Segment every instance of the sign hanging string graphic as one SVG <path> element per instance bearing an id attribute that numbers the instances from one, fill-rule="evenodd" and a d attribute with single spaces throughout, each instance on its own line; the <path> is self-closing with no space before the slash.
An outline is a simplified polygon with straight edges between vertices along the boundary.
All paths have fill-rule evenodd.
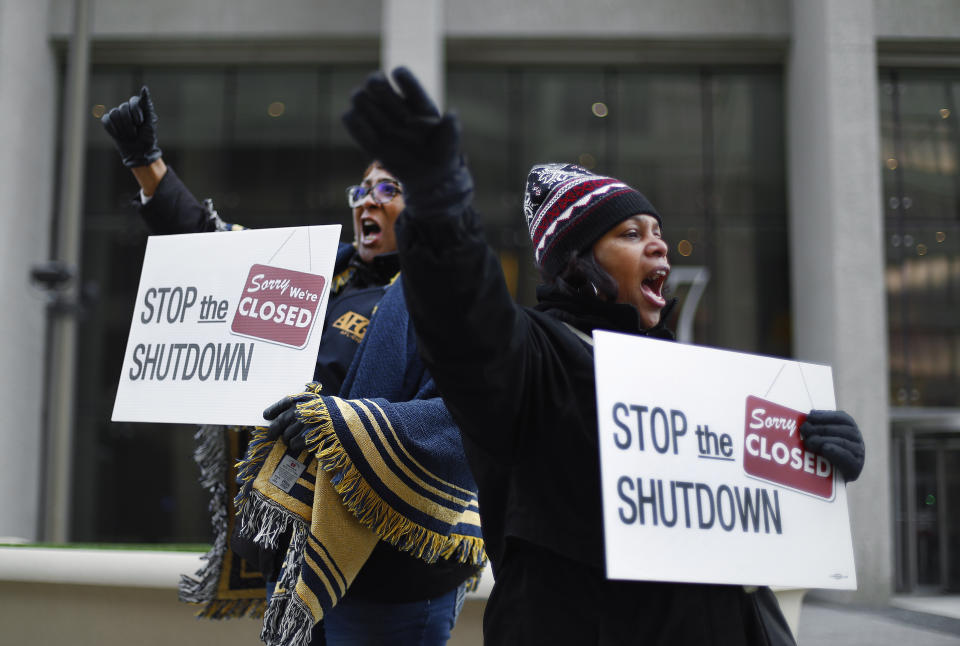
<path id="1" fill-rule="evenodd" d="M 308 246 L 307 254 L 308 258 L 308 273 L 312 273 L 312 244 L 310 232 L 310 228 L 306 227 L 307 240 Z M 290 239 L 303 228 L 298 228 L 290 233 L 280 246 L 274 253 L 267 262 L 268 265 L 272 263 L 273 259 L 277 256 Z"/>
<path id="2" fill-rule="evenodd" d="M 816 408 L 808 386 L 801 366 L 797 365 L 801 380 L 809 401 L 811 409 Z M 784 363 L 773 380 L 765 394 L 764 399 L 768 398 L 770 393 L 776 384 L 784 370 L 788 364 Z"/>

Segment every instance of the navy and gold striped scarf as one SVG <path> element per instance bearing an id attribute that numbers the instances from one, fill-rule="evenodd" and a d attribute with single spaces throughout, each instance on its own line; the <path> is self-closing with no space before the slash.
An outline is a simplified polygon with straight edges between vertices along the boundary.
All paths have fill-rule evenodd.
<path id="1" fill-rule="evenodd" d="M 429 563 L 445 558 L 480 566 L 486 562 L 477 503 L 476 487 L 464 455 L 458 430 L 418 357 L 399 281 L 386 290 L 347 376 L 340 397 L 321 395 L 320 384 L 309 384 L 305 392 L 312 396 L 297 405 L 297 416 L 307 426 L 305 451 L 291 453 L 281 440 L 268 441 L 265 427 L 254 430 L 244 459 L 237 466 L 241 487 L 235 503 L 242 533 L 271 548 L 289 528 L 292 535 L 278 584 L 266 612 L 261 637 L 268 643 L 306 643 L 313 625 L 340 600 L 380 539 Z M 271 479 L 283 460 L 295 460 L 305 467 L 299 477 L 282 487 Z"/>
<path id="2" fill-rule="evenodd" d="M 312 627 L 342 597 L 379 539 L 430 563 L 442 558 L 481 565 L 485 560 L 473 481 L 457 468 L 463 464 L 458 442 L 447 442 L 437 422 L 448 415 L 440 399 L 394 404 L 381 399 L 347 399 L 320 396 L 313 385 L 314 398 L 297 406 L 298 417 L 309 426 L 306 450 L 298 454 L 288 450 L 284 443 L 266 441 L 265 428 L 256 431 L 239 475 L 246 482 L 236 505 L 243 531 L 265 546 L 273 546 L 287 528 L 293 529 L 290 545 L 279 582 L 265 616 L 262 638 L 268 643 L 298 643 L 306 639 Z M 307 467 L 287 492 L 270 481 L 281 461 L 295 459 Z"/>

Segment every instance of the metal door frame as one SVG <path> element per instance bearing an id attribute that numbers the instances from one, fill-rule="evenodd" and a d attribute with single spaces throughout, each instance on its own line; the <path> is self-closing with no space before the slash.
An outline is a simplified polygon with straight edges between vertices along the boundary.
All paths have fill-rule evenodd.
<path id="1" fill-rule="evenodd" d="M 946 587 L 949 577 L 949 565 L 951 558 L 960 558 L 960 551 L 956 554 L 950 554 L 947 532 L 947 512 L 949 503 L 946 485 L 945 450 L 960 450 L 960 410 L 943 409 L 891 408 L 890 415 L 893 444 L 896 449 L 892 453 L 892 483 L 894 490 L 894 518 L 904 518 L 906 530 L 902 536 L 899 528 L 895 528 L 895 565 L 897 582 L 904 592 L 915 592 L 918 587 L 917 543 L 915 530 L 916 513 L 909 499 L 916 487 L 916 450 L 925 448 L 936 450 L 936 461 L 938 500 L 937 516 L 940 551 L 940 585 Z M 901 540 L 906 542 L 906 555 L 903 554 Z"/>

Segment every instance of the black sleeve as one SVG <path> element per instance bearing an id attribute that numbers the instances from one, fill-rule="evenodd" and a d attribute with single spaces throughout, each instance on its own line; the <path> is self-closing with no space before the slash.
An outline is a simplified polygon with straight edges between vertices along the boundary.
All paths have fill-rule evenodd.
<path id="1" fill-rule="evenodd" d="M 170 167 L 167 167 L 167 171 L 161 180 L 156 191 L 148 203 L 139 207 L 139 211 L 151 233 L 158 234 L 191 233 L 212 231 L 216 229 L 215 221 L 210 218 L 205 208 L 194 196 Z M 139 195 L 136 200 L 139 204 Z"/>
<path id="2" fill-rule="evenodd" d="M 522 419 L 538 411 L 539 404 L 525 399 L 529 384 L 537 367 L 533 361 L 530 339 L 531 324 L 528 313 L 514 303 L 507 289 L 498 260 L 484 240 L 477 216 L 468 206 L 464 211 L 419 213 L 415 217 L 409 210 L 400 215 L 397 227 L 404 291 L 417 336 L 420 353 L 463 434 L 488 453 L 505 457 L 515 454 L 522 439 L 512 429 L 523 426 Z"/>

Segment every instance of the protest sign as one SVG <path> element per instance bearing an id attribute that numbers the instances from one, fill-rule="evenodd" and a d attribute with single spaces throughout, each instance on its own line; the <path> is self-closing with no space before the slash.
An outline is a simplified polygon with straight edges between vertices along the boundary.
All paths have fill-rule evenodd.
<path id="1" fill-rule="evenodd" d="M 835 409 L 831 369 L 825 366 L 674 343 L 595 330 L 595 357 L 607 576 L 613 579 L 646 580 L 851 589 L 857 588 L 844 480 L 829 461 L 805 450 L 798 429 L 811 409 Z"/>
<path id="2" fill-rule="evenodd" d="M 122 421 L 243 425 L 263 425 L 262 409 L 283 396 L 300 391 L 312 379 L 341 226 L 337 225 L 242 231 L 233 234 L 215 233 L 151 236 L 148 243 L 112 419 Z"/>

